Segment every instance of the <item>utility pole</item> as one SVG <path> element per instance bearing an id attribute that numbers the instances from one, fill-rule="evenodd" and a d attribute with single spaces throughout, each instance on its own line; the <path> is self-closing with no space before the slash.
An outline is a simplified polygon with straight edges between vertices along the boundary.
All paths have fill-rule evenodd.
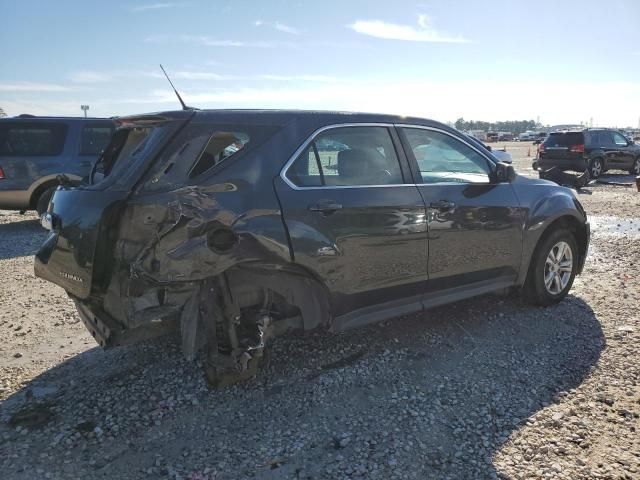
<path id="1" fill-rule="evenodd" d="M 89 105 L 81 105 L 80 107 L 84 112 L 84 117 L 87 118 L 87 112 L 89 109 Z"/>

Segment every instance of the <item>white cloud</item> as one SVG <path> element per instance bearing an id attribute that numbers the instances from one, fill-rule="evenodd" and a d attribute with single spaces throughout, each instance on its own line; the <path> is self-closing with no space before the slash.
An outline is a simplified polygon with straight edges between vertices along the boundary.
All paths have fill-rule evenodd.
<path id="1" fill-rule="evenodd" d="M 193 43 L 205 46 L 222 47 L 244 47 L 271 48 L 277 46 L 274 44 L 269 42 L 255 41 L 242 41 L 226 39 L 221 39 L 204 35 L 153 35 L 146 37 L 144 41 L 148 43 L 167 43 L 173 41 L 178 41 L 186 43 Z"/>
<path id="2" fill-rule="evenodd" d="M 135 6 L 130 8 L 130 11 L 135 12 L 141 12 L 145 11 L 162 9 L 180 7 L 185 5 L 181 3 L 173 3 L 167 2 L 165 3 L 159 3 L 147 4 Z"/>
<path id="3" fill-rule="evenodd" d="M 0 92 L 66 92 L 71 91 L 74 89 L 57 84 L 51 84 L 27 82 L 21 82 L 17 83 L 10 83 L 0 84 Z"/>
<path id="4" fill-rule="evenodd" d="M 259 27 L 263 26 L 267 26 L 284 33 L 295 35 L 299 35 L 300 31 L 296 28 L 279 22 L 266 22 L 262 20 L 257 20 L 254 22 L 254 26 Z"/>
<path id="5" fill-rule="evenodd" d="M 190 80 L 229 80 L 235 78 L 232 76 L 222 75 L 214 73 L 209 72 L 189 71 L 177 71 L 177 72 L 169 74 L 171 78 L 174 78 Z M 160 74 L 163 79 L 164 75 Z"/>
<path id="6" fill-rule="evenodd" d="M 335 77 L 319 75 L 295 75 L 291 76 L 281 75 L 276 75 L 264 74 L 258 76 L 259 79 L 277 81 L 282 81 L 289 82 L 293 81 L 314 82 L 331 83 L 340 81 Z"/>
<path id="7" fill-rule="evenodd" d="M 112 80 L 112 75 L 99 72 L 81 71 L 83 72 L 75 72 L 68 76 L 69 80 L 75 83 L 100 83 L 107 82 Z"/>
<path id="8" fill-rule="evenodd" d="M 433 28 L 431 20 L 427 15 L 422 14 L 418 16 L 417 27 L 410 25 L 404 25 L 386 22 L 381 20 L 358 20 L 348 26 L 357 33 L 383 39 L 389 39 L 405 41 L 422 42 L 457 43 L 468 43 L 467 39 L 460 35 L 451 35 L 440 32 Z"/>

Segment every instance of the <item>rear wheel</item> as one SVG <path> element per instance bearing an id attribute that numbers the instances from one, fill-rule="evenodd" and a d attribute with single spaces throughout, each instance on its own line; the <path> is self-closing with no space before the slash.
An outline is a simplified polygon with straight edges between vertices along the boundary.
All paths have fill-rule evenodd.
<path id="1" fill-rule="evenodd" d="M 594 158 L 591 162 L 589 170 L 590 176 L 595 179 L 599 177 L 602 174 L 603 170 L 603 163 L 601 159 L 599 158 Z"/>
<path id="2" fill-rule="evenodd" d="M 632 175 L 639 176 L 640 174 L 640 157 L 635 158 L 635 159 L 629 172 Z"/>
<path id="3" fill-rule="evenodd" d="M 38 216 L 42 216 L 47 210 L 50 201 L 57 187 L 58 186 L 54 186 L 47 189 L 41 194 L 37 201 L 36 205 L 36 209 Z"/>
<path id="4" fill-rule="evenodd" d="M 562 300 L 570 290 L 574 280 L 578 263 L 578 250 L 574 235 L 568 230 L 561 228 L 552 232 L 541 240 L 536 249 L 532 258 L 523 291 L 525 299 L 530 303 L 543 306 L 554 304 Z"/>

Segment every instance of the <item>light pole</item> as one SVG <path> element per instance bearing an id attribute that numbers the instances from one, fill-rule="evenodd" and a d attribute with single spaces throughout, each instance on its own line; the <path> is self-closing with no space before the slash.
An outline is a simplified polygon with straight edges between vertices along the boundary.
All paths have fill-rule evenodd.
<path id="1" fill-rule="evenodd" d="M 84 117 L 87 118 L 87 112 L 89 109 L 89 105 L 81 105 L 80 107 L 84 112 Z"/>

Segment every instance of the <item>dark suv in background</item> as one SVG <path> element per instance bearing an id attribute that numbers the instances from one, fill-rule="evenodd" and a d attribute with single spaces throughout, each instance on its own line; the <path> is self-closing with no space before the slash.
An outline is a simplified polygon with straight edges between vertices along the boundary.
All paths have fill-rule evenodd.
<path id="1" fill-rule="evenodd" d="M 640 175 L 640 146 L 627 138 L 619 131 L 611 129 L 593 129 L 588 129 L 552 132 L 546 140 L 540 145 L 536 162 L 533 166 L 543 170 L 555 167 L 561 170 L 573 170 L 581 172 L 588 170 L 591 178 L 598 178 L 603 172 L 614 169 L 627 171 L 633 175 Z"/>
<path id="2" fill-rule="evenodd" d="M 17 210 L 37 210 L 40 215 L 46 211 L 49 200 L 59 183 L 58 175 L 64 174 L 70 182 L 79 182 L 88 176 L 92 166 L 99 153 L 109 142 L 115 127 L 113 121 L 107 119 L 91 118 L 37 117 L 27 115 L 17 117 L 0 119 L 0 209 Z"/>

